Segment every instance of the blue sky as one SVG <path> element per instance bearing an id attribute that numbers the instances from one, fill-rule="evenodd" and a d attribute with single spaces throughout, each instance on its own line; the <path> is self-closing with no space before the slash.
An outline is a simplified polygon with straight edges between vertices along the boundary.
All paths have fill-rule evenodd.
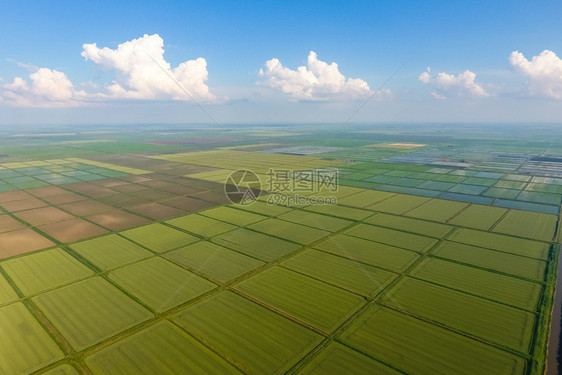
<path id="1" fill-rule="evenodd" d="M 170 71 L 174 78 L 221 122 L 260 122 L 343 121 L 385 81 L 411 55 L 411 60 L 357 116 L 357 121 L 448 121 L 455 122 L 486 121 L 557 121 L 562 113 L 562 48 L 561 3 L 557 1 L 287 1 L 279 2 L 221 1 L 192 2 L 184 1 L 108 1 L 86 2 L 60 1 L 2 1 L 0 5 L 0 24 L 4 30 L 0 48 L 0 123 L 111 123 L 149 121 L 176 122 L 209 121 L 201 112 L 170 84 L 170 77 L 154 69 L 150 83 L 138 81 L 138 72 L 148 72 L 146 65 L 130 71 L 118 68 L 124 54 L 98 56 L 103 46 L 116 51 L 120 44 L 156 35 L 161 39 L 165 52 L 160 60 L 157 50 L 143 43 L 142 51 L 154 51 L 156 61 L 173 69 L 183 62 L 203 58 L 207 66 L 197 63 L 198 73 Z M 312 64 L 307 67 L 308 73 L 295 77 L 297 66 L 307 66 L 310 51 L 317 52 Z M 83 56 L 83 44 L 94 44 L 99 48 Z M 334 69 L 322 64 L 336 62 L 339 80 L 334 78 Z M 551 52 L 532 64 L 532 58 L 546 50 Z M 279 59 L 269 71 L 265 64 L 270 59 Z M 108 86 L 116 83 L 118 91 L 109 91 Z M 522 52 L 522 56 L 509 58 L 514 51 Z M 430 71 L 425 78 L 419 76 L 429 67 Z M 361 81 L 346 83 L 350 77 Z"/>

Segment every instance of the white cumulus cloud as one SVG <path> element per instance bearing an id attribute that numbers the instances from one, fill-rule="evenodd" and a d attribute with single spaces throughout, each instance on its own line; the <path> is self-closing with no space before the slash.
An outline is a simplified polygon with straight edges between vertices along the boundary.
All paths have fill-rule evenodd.
<path id="1" fill-rule="evenodd" d="M 85 92 L 75 90 L 72 83 L 66 75 L 62 72 L 45 68 L 36 68 L 34 72 L 29 75 L 30 82 L 20 77 L 14 78 L 13 82 L 2 85 L 3 90 L 0 96 L 3 102 L 9 105 L 24 107 L 69 107 L 82 105 L 86 95 Z"/>
<path id="2" fill-rule="evenodd" d="M 300 66 L 295 70 L 290 69 L 282 65 L 279 59 L 274 58 L 265 62 L 265 69 L 260 69 L 260 76 L 266 78 L 263 84 L 286 94 L 298 100 L 354 99 L 352 98 L 364 97 L 372 93 L 367 83 L 360 79 L 347 78 L 339 72 L 338 64 L 334 62 L 330 64 L 323 61 L 319 60 L 315 52 L 311 51 L 308 56 L 307 66 Z"/>
<path id="3" fill-rule="evenodd" d="M 116 80 L 106 86 L 108 97 L 112 98 L 170 100 L 189 100 L 189 96 L 182 90 L 186 91 L 196 100 L 212 101 L 217 98 L 210 92 L 206 82 L 208 78 L 207 63 L 204 57 L 186 61 L 174 68 L 164 59 L 164 41 L 158 34 L 150 35 L 145 34 L 143 37 L 122 43 L 115 49 L 97 47 L 96 43 L 83 45 L 83 51 L 81 55 L 101 68 L 116 73 Z"/>
<path id="4" fill-rule="evenodd" d="M 512 52 L 509 58 L 511 65 L 520 73 L 526 77 L 529 91 L 532 95 L 543 96 L 558 99 L 562 99 L 562 61 L 553 51 L 545 50 L 537 56 L 533 56 L 530 61 L 521 53 L 517 51 Z"/>
<path id="5" fill-rule="evenodd" d="M 431 86 L 435 91 L 431 94 L 438 99 L 444 99 L 453 96 L 466 96 L 478 98 L 486 97 L 490 95 L 482 86 L 481 84 L 475 82 L 476 74 L 468 70 L 456 76 L 442 72 L 438 73 L 436 76 L 432 76 L 430 68 L 427 68 L 427 70 L 419 75 L 418 79 L 422 82 Z"/>

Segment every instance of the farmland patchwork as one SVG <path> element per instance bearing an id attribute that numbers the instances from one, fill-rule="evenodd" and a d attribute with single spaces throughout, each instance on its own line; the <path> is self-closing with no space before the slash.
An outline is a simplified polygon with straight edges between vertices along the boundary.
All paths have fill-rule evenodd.
<path id="1" fill-rule="evenodd" d="M 288 127 L 283 132 L 253 127 L 237 129 L 245 138 L 240 144 L 199 129 L 174 141 L 174 136 L 147 130 L 142 135 L 124 132 L 111 141 L 65 136 L 25 152 L 14 146 L 23 141 L 6 135 L 0 142 L 7 156 L 0 164 L 0 374 L 218 373 L 275 374 L 376 373 L 543 374 L 557 277 L 562 187 L 562 164 L 541 160 L 535 155 L 555 148 L 501 143 L 502 154 L 485 142 L 464 142 L 460 129 L 448 138 L 457 153 L 444 146 L 439 134 L 423 139 L 408 131 L 350 129 L 339 140 L 325 132 L 327 147 L 307 130 Z M 261 184 L 261 197 L 248 205 L 232 204 L 225 195 L 225 179 L 239 168 L 254 171 Z M 287 171 L 288 184 L 283 196 L 334 197 L 338 204 L 284 204 L 270 199 L 280 192 L 269 191 L 271 171 Z M 338 170 L 337 190 L 298 190 L 298 172 Z"/>

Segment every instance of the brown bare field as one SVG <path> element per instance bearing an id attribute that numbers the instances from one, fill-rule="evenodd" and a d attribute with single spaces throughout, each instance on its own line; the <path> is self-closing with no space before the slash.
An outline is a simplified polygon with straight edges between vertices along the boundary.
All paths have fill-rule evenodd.
<path id="1" fill-rule="evenodd" d="M 75 217 L 57 208 L 53 207 L 44 207 L 46 208 L 41 208 L 15 213 L 15 216 L 28 223 L 34 226 L 37 226 L 56 222 L 60 221 L 69 220 Z"/>
<path id="2" fill-rule="evenodd" d="M 26 228 L 26 226 L 18 221 L 7 215 L 0 215 L 0 233 Z"/>
<path id="3" fill-rule="evenodd" d="M 160 191 L 161 190 L 181 195 L 193 195 L 204 191 L 204 190 L 185 185 L 171 184 L 169 184 L 159 187 Z"/>
<path id="4" fill-rule="evenodd" d="M 113 207 L 96 201 L 90 200 L 85 200 L 83 201 L 75 202 L 57 206 L 77 216 L 86 216 L 98 214 L 110 211 L 115 209 Z"/>
<path id="5" fill-rule="evenodd" d="M 62 193 L 42 198 L 44 199 L 48 202 L 54 205 L 57 205 L 66 203 L 70 203 L 80 201 L 87 199 L 86 197 L 70 192 L 66 192 Z"/>
<path id="6" fill-rule="evenodd" d="M 75 219 L 53 223 L 37 227 L 42 231 L 59 241 L 65 243 L 74 242 L 94 237 L 102 234 L 109 233 L 106 229 L 78 218 L 73 218 Z"/>
<path id="7" fill-rule="evenodd" d="M 43 198 L 67 192 L 67 191 L 59 187 L 55 186 L 48 186 L 44 187 L 36 188 L 25 190 L 29 193 L 37 197 Z"/>
<path id="8" fill-rule="evenodd" d="M 113 231 L 119 231 L 143 225 L 149 224 L 151 221 L 142 217 L 138 216 L 134 214 L 119 210 L 113 211 L 86 217 L 87 219 L 103 227 Z"/>
<path id="9" fill-rule="evenodd" d="M 150 189 L 149 190 L 139 191 L 141 192 L 131 193 L 134 195 L 142 199 L 152 201 L 161 201 L 163 200 L 175 198 L 181 196 L 177 194 L 164 191 L 160 190 Z"/>
<path id="10" fill-rule="evenodd" d="M 128 194 L 120 193 L 122 194 L 117 194 L 100 198 L 98 200 L 106 204 L 113 205 L 113 206 L 122 208 L 126 207 L 130 207 L 149 202 Z"/>
<path id="11" fill-rule="evenodd" d="M 129 210 L 154 219 L 158 220 L 162 220 L 180 216 L 185 214 L 185 212 L 176 208 L 153 202 L 154 203 L 148 203 L 133 207 L 129 208 Z"/>
<path id="12" fill-rule="evenodd" d="M 105 188 L 85 182 L 78 182 L 80 183 L 66 184 L 65 188 L 88 196 L 94 198 L 99 198 L 109 196 L 117 193 L 113 190 Z"/>
<path id="13" fill-rule="evenodd" d="M 148 187 L 141 185 L 133 183 L 125 183 L 112 187 L 111 188 L 111 189 L 119 192 L 127 193 L 143 191 L 148 189 Z"/>
<path id="14" fill-rule="evenodd" d="M 48 205 L 44 202 L 36 198 L 31 198 L 29 199 L 20 200 L 3 203 L 1 204 L 4 209 L 9 212 L 14 212 L 44 207 Z"/>
<path id="15" fill-rule="evenodd" d="M 17 255 L 30 252 L 55 246 L 53 242 L 40 235 L 31 229 L 23 229 L 0 234 L 0 259 L 6 258 Z"/>
<path id="16" fill-rule="evenodd" d="M 151 181 L 141 182 L 138 184 L 145 186 L 152 188 L 160 188 L 171 185 L 168 182 L 159 180 L 149 180 Z"/>
<path id="17" fill-rule="evenodd" d="M 19 190 L 18 191 L 14 191 L 4 192 L 0 193 L 0 203 L 10 202 L 13 201 L 26 199 L 33 198 L 31 195 L 23 191 Z"/>

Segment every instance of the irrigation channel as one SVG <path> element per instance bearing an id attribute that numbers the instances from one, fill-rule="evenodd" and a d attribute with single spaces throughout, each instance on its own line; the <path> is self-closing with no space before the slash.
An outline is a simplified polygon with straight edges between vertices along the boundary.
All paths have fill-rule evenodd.
<path id="1" fill-rule="evenodd" d="M 561 329 L 562 313 L 562 256 L 559 256 L 559 259 L 557 281 L 555 296 L 555 301 L 552 314 L 550 335 L 548 349 L 547 375 L 557 375 L 561 373 L 560 359 L 562 356 L 561 349 L 562 333 Z"/>

